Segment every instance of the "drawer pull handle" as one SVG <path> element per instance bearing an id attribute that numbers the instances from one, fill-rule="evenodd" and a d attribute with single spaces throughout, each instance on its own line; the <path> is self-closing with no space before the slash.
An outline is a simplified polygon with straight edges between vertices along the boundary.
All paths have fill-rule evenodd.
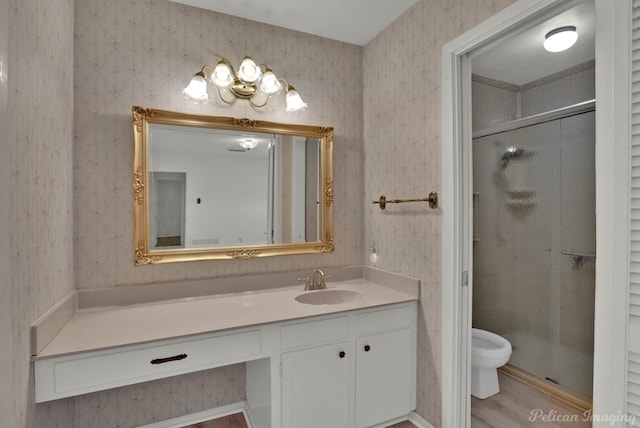
<path id="1" fill-rule="evenodd" d="M 345 357 L 346 353 L 344 351 L 340 351 L 339 355 L 339 359 L 340 357 L 341 359 Z"/>
<path id="2" fill-rule="evenodd" d="M 173 361 L 179 361 L 185 359 L 189 355 L 185 354 L 181 354 L 170 357 L 162 358 L 160 358 L 151 360 L 150 363 L 155 365 L 160 364 L 161 364 Z"/>
<path id="3" fill-rule="evenodd" d="M 367 352 L 369 352 L 371 349 L 370 345 L 365 345 L 364 347 L 364 351 Z"/>

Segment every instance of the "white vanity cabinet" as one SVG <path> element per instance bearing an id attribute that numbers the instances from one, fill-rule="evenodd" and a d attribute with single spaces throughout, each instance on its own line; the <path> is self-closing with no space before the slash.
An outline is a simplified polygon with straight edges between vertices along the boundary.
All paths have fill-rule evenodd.
<path id="1" fill-rule="evenodd" d="M 281 327 L 281 348 L 282 428 L 299 428 L 350 427 L 350 379 L 352 375 L 353 346 L 350 333 L 351 315 L 338 315 L 288 324 Z"/>
<path id="2" fill-rule="evenodd" d="M 339 342 L 334 344 L 322 345 L 317 347 L 284 353 L 282 355 L 282 428 L 301 428 L 349 427 L 349 393 L 350 361 L 353 357 L 346 352 L 349 348 L 349 342 Z"/>
<path id="3" fill-rule="evenodd" d="M 411 353 L 412 347 L 411 328 L 359 338 L 357 342 L 356 363 L 356 404 L 355 408 L 356 418 L 356 428 L 367 427 L 407 414 L 413 410 L 413 375 L 414 360 Z"/>
<path id="4" fill-rule="evenodd" d="M 368 269 L 366 275 L 375 277 L 379 282 L 362 278 L 334 284 L 325 291 L 304 292 L 299 286 L 277 288 L 267 292 L 243 293 L 154 303 L 107 306 L 98 310 L 92 306 L 73 312 L 65 304 L 34 325 L 34 348 L 35 402 L 39 403 L 239 363 L 246 363 L 246 398 L 240 405 L 247 413 L 254 428 L 358 428 L 386 426 L 404 419 L 415 409 L 416 371 L 416 325 L 419 281 Z M 344 301 L 335 301 L 335 296 L 350 297 Z M 72 313 L 63 325 L 57 324 Z"/>
<path id="5" fill-rule="evenodd" d="M 281 332 L 283 351 L 281 355 L 282 409 L 282 428 L 301 428 L 370 427 L 405 416 L 415 409 L 416 337 L 416 304 L 410 303 L 360 311 L 337 318 L 329 318 L 283 326 Z"/>

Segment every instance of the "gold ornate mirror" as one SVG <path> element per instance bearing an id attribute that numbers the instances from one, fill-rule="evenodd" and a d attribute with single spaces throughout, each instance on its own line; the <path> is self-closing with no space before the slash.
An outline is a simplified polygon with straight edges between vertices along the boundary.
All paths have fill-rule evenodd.
<path id="1" fill-rule="evenodd" d="M 285 124 L 236 118 L 192 115 L 133 106 L 132 110 L 135 149 L 134 162 L 135 265 L 141 265 L 172 262 L 334 252 L 332 231 L 333 189 L 332 154 L 333 128 Z"/>

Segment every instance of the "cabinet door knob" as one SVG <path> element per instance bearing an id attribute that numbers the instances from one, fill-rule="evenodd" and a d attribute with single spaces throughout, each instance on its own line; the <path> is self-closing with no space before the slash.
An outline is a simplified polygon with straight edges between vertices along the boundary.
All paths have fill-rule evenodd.
<path id="1" fill-rule="evenodd" d="M 367 352 L 369 352 L 371 349 L 370 345 L 365 345 L 364 347 L 364 351 Z"/>
<path id="2" fill-rule="evenodd" d="M 346 355 L 347 354 L 343 351 L 340 351 L 339 354 L 339 356 L 341 359 L 345 357 Z"/>

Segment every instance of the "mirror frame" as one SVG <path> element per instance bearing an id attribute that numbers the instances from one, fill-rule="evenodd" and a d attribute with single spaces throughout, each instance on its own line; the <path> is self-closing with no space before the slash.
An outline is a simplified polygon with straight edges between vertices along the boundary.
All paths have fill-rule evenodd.
<path id="1" fill-rule="evenodd" d="M 224 259 L 246 259 L 259 257 L 317 253 L 334 253 L 333 228 L 333 145 L 334 128 L 278 123 L 241 118 L 197 115 L 133 106 L 134 155 L 133 180 L 135 256 L 134 261 L 136 266 L 164 263 Z M 320 214 L 320 231 L 321 241 L 298 243 L 266 244 L 261 245 L 170 249 L 151 249 L 149 231 L 149 187 L 147 183 L 149 175 L 148 163 L 149 155 L 149 124 L 159 124 L 241 131 L 250 131 L 316 138 L 320 140 L 320 200 L 322 208 Z"/>

